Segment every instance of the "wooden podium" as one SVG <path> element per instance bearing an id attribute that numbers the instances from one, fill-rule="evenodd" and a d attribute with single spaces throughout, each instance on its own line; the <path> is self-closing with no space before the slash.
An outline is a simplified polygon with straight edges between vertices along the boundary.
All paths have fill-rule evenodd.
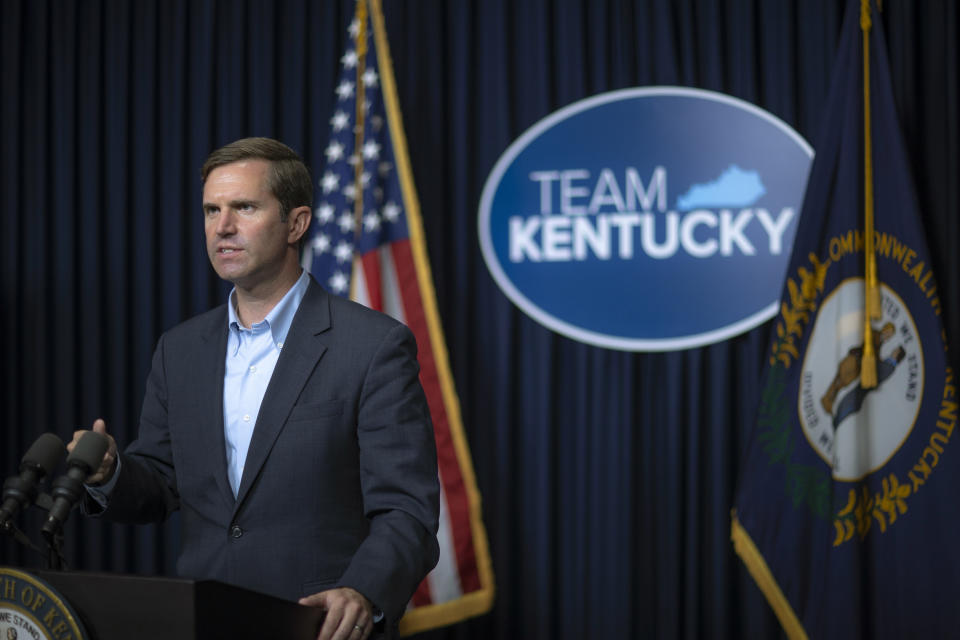
<path id="1" fill-rule="evenodd" d="M 38 571 L 32 572 L 56 589 L 69 603 L 81 619 L 89 636 L 94 640 L 169 640 L 173 638 L 180 640 L 222 638 L 234 640 L 247 639 L 268 639 L 315 640 L 322 622 L 323 612 L 317 608 L 305 607 L 292 602 L 215 581 L 199 581 L 154 577 L 141 577 L 99 573 Z"/>

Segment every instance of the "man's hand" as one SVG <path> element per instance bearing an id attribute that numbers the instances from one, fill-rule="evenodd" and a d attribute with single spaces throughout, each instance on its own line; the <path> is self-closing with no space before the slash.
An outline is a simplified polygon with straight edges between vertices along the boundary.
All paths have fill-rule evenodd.
<path id="1" fill-rule="evenodd" d="M 114 438 L 107 433 L 105 423 L 103 419 L 98 419 L 93 423 L 92 430 L 103 435 L 108 439 L 109 445 L 98 469 L 87 478 L 85 483 L 94 486 L 101 485 L 109 481 L 112 477 L 116 469 L 117 451 L 117 447 Z M 87 430 L 78 430 L 74 432 L 72 441 L 67 444 L 67 450 L 72 453 L 81 436 L 87 432 Z"/>
<path id="2" fill-rule="evenodd" d="M 363 640 L 368 638 L 373 628 L 373 606 L 368 599 L 352 588 L 344 587 L 320 592 L 300 599 L 300 605 L 319 607 L 327 612 L 317 640 Z"/>

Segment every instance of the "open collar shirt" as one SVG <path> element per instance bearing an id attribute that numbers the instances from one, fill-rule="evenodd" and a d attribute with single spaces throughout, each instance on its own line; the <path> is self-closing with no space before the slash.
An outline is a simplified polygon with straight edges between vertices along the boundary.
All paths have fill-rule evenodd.
<path id="1" fill-rule="evenodd" d="M 236 307 L 236 290 L 231 290 L 228 307 L 228 332 L 223 393 L 224 433 L 229 482 L 235 497 L 238 493 L 247 454 L 261 404 L 294 317 L 306 292 L 309 282 L 309 274 L 304 270 L 295 284 L 273 308 L 262 321 L 245 328 L 240 321 Z"/>

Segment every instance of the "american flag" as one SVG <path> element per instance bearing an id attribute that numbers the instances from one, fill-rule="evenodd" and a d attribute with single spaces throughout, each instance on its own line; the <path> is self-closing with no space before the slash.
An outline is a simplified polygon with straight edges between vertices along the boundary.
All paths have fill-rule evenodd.
<path id="1" fill-rule="evenodd" d="M 418 588 L 400 624 L 401 634 L 405 635 L 453 623 L 489 611 L 493 598 L 493 577 L 476 484 L 447 357 L 424 240 L 418 202 L 412 179 L 379 0 L 358 0 L 356 16 L 349 28 L 350 45 L 341 59 L 342 75 L 338 85 L 324 172 L 320 175 L 314 232 L 304 252 L 304 266 L 330 291 L 386 313 L 409 325 L 417 340 L 422 381 L 435 429 L 441 491 L 439 564 Z"/>

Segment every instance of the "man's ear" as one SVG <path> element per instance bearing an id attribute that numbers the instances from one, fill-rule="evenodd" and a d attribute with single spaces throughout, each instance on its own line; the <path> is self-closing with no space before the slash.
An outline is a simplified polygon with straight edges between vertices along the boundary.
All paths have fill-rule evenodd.
<path id="1" fill-rule="evenodd" d="M 299 243 L 308 230 L 312 217 L 312 212 L 311 207 L 307 206 L 295 207 L 290 211 L 288 219 L 289 230 L 288 241 L 291 245 Z"/>

